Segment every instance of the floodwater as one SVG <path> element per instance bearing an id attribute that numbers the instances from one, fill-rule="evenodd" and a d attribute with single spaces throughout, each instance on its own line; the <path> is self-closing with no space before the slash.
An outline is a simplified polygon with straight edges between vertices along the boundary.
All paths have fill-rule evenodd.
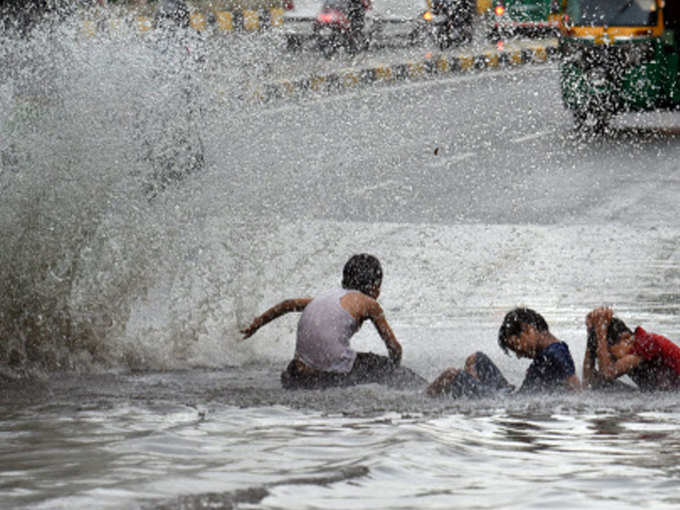
<path id="1" fill-rule="evenodd" d="M 602 395 L 452 402 L 428 399 L 417 392 L 391 390 L 374 386 L 285 394 L 276 384 L 276 369 L 256 366 L 246 368 L 89 377 L 55 377 L 45 384 L 38 400 L 35 388 L 24 390 L 29 401 L 13 397 L 5 407 L 0 429 L 3 464 L 0 480 L 3 508 L 530 508 L 548 505 L 552 508 L 677 507 L 679 416 L 676 396 Z"/>
<path id="2" fill-rule="evenodd" d="M 295 316 L 283 317 L 242 342 L 237 330 L 279 299 L 315 293 L 338 284 L 342 264 L 353 252 L 370 251 L 381 257 L 385 271 L 381 303 L 404 349 L 403 363 L 430 380 L 447 366 L 460 366 L 470 352 L 485 350 L 513 383 L 519 384 L 528 362 L 503 355 L 494 340 L 502 317 L 512 306 L 528 305 L 543 313 L 555 335 L 568 343 L 578 368 L 585 348 L 584 316 L 592 307 L 609 303 L 626 322 L 677 338 L 680 265 L 675 203 L 638 202 L 654 183 L 644 172 L 650 152 L 670 169 L 663 186 L 670 197 L 677 186 L 677 137 L 671 134 L 637 145 L 628 138 L 612 153 L 632 152 L 622 161 L 602 156 L 603 177 L 616 174 L 596 212 L 624 220 L 594 221 L 592 210 L 580 216 L 571 203 L 549 217 L 550 200 L 534 195 L 523 174 L 511 182 L 513 211 L 540 210 L 542 214 L 511 222 L 501 211 L 493 221 L 427 221 L 427 195 L 408 221 L 386 221 L 370 205 L 387 201 L 382 191 L 393 185 L 403 192 L 393 199 L 410 201 L 401 183 L 415 180 L 409 161 L 392 155 L 377 142 L 341 156 L 390 160 L 390 172 L 375 185 L 366 177 L 358 190 L 366 199 L 364 221 L 341 219 L 348 203 L 335 198 L 351 189 L 341 168 L 325 167 L 317 152 L 297 150 L 321 135 L 329 147 L 343 147 L 344 133 L 321 107 L 309 106 L 316 132 L 300 117 L 286 127 L 300 143 L 276 144 L 285 136 L 268 119 L 294 118 L 296 105 L 266 113 L 244 100 L 244 87 L 265 71 L 243 64 L 274 50 L 248 38 L 226 49 L 218 41 L 125 31 L 83 35 L 79 24 L 62 20 L 56 28 L 41 27 L 29 40 L 0 35 L 0 60 L 9 72 L 0 76 L 0 219 L 4 242 L 0 257 L 0 507 L 41 509 L 356 508 L 676 508 L 680 433 L 679 397 L 675 394 L 595 393 L 458 401 L 426 398 L 422 388 L 398 389 L 374 385 L 321 391 L 283 391 L 278 376 L 293 351 Z M 558 131 L 554 162 L 570 159 L 560 152 L 573 136 L 554 111 L 554 69 L 498 83 L 511 105 L 537 80 L 526 123 L 543 119 Z M 385 90 L 347 98 L 348 108 L 371 98 L 350 128 L 366 131 L 368 141 L 392 132 L 383 111 L 414 107 L 402 94 L 380 101 Z M 494 132 L 510 121 L 492 93 L 478 99 L 476 122 Z M 358 350 L 384 351 L 375 333 L 367 323 L 352 342 Z M 504 211 L 502 191 L 478 195 L 478 210 Z M 451 160 L 445 170 L 462 184 L 484 177 L 465 175 L 465 160 Z M 423 85 L 417 93 L 455 114 L 462 105 L 440 100 Z M 339 189 L 315 187 L 318 169 L 328 172 Z M 419 130 L 416 120 L 398 126 L 405 142 Z M 302 197 L 317 206 L 306 214 L 290 204 Z M 255 126 L 272 146 L 253 145 Z M 579 150 L 572 150 L 570 163 L 579 175 Z M 532 144 L 516 149 L 540 159 Z M 498 183 L 496 169 L 489 167 L 489 182 Z"/>

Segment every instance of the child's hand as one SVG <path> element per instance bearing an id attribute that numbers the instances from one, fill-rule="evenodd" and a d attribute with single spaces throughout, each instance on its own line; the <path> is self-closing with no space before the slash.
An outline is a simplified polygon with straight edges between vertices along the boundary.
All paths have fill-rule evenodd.
<path id="1" fill-rule="evenodd" d="M 588 329 L 607 328 L 613 316 L 613 312 L 611 308 L 607 307 L 598 307 L 593 310 L 587 315 L 586 320 L 586 325 Z"/>
<path id="2" fill-rule="evenodd" d="M 258 326 L 254 320 L 251 325 L 246 328 L 240 330 L 240 332 L 244 335 L 242 339 L 243 341 L 251 336 L 259 329 L 259 324 Z"/>

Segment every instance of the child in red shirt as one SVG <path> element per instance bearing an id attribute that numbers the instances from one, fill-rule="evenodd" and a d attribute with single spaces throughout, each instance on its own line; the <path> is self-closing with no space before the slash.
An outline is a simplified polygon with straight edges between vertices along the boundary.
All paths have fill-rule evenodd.
<path id="1" fill-rule="evenodd" d="M 657 390 L 680 390 L 680 347 L 667 338 L 657 334 L 649 333 L 639 326 L 633 332 L 619 319 L 614 317 L 611 308 L 601 307 L 593 310 L 586 316 L 586 325 L 589 332 L 589 339 L 584 362 L 583 376 L 584 382 L 592 387 L 597 387 L 611 382 L 623 375 L 628 375 L 640 389 L 648 391 Z M 594 367 L 599 364 L 599 371 Z"/>

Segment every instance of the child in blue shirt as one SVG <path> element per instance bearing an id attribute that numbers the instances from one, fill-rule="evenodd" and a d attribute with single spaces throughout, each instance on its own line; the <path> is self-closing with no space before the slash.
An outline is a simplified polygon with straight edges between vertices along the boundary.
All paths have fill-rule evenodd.
<path id="1" fill-rule="evenodd" d="M 526 372 L 524 380 L 519 390 L 520 393 L 528 393 L 573 390 L 580 390 L 581 386 L 575 371 L 575 366 L 567 345 L 552 335 L 544 318 L 532 309 L 526 308 L 517 308 L 507 313 L 499 329 L 498 344 L 507 353 L 512 350 L 518 358 L 526 357 L 533 360 Z M 492 395 L 500 391 L 509 392 L 515 389 L 509 384 L 500 371 L 484 353 L 477 352 L 467 358 L 464 370 L 452 368 L 446 369 L 428 388 L 427 393 L 431 396 L 443 395 L 477 397 Z"/>

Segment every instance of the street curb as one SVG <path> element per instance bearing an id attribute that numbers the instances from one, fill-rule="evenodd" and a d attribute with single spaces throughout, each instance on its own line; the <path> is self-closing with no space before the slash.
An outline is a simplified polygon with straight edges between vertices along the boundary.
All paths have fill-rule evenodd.
<path id="1" fill-rule="evenodd" d="M 514 67 L 531 64 L 542 64 L 554 60 L 557 55 L 557 41 L 527 45 L 522 48 L 497 49 L 467 54 L 430 54 L 419 60 L 393 64 L 375 65 L 353 69 L 344 69 L 334 72 L 315 74 L 295 79 L 275 81 L 258 85 L 253 91 L 248 93 L 246 98 L 248 102 L 262 104 L 278 100 L 293 99 L 308 92 L 323 93 L 336 93 L 350 90 L 370 84 L 386 84 L 414 80 L 436 79 L 453 75 Z"/>
<path id="2" fill-rule="evenodd" d="M 284 16 L 285 10 L 282 8 L 268 8 L 266 9 L 246 9 L 234 11 L 223 11 L 217 10 L 206 13 L 197 11 L 190 15 L 190 23 L 191 27 L 200 32 L 206 30 L 210 24 L 216 25 L 216 30 L 228 32 L 241 30 L 249 32 L 259 31 L 265 28 L 282 26 L 284 22 Z"/>

